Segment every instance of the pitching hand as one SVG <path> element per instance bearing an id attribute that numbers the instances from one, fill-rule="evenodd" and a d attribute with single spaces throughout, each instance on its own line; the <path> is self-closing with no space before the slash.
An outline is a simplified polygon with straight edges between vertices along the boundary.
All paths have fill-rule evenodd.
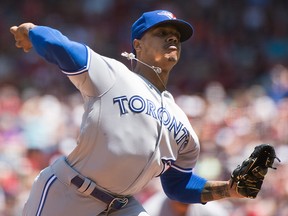
<path id="1" fill-rule="evenodd" d="M 14 36 L 16 42 L 15 44 L 17 48 L 21 48 L 25 51 L 23 52 L 29 52 L 32 47 L 32 43 L 30 42 L 28 34 L 30 29 L 34 28 L 36 26 L 32 23 L 24 23 L 18 26 L 12 26 L 10 29 L 10 31 Z"/>

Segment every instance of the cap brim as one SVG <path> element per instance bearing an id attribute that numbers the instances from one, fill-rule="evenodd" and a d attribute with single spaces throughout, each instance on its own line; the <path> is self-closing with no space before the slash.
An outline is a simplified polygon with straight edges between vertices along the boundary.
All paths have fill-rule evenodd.
<path id="1" fill-rule="evenodd" d="M 170 24 L 176 27 L 180 34 L 180 42 L 183 42 L 187 40 L 192 36 L 194 31 L 192 26 L 187 22 L 183 20 L 178 19 L 174 19 L 172 20 L 167 20 L 160 22 L 148 29 L 146 30 L 148 30 L 157 26 L 159 26 L 165 24 Z"/>

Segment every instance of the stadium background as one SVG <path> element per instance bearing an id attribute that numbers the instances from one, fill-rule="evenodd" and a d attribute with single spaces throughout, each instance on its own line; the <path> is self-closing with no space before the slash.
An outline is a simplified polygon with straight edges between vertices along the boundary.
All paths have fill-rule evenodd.
<path id="1" fill-rule="evenodd" d="M 288 145 L 288 12 L 288 0 L 246 0 L 240 1 L 218 0 L 156 0 L 82 0 L 69 1 L 48 0 L 44 1 L 34 0 L 1 0 L 0 6 L 0 216 L 18 216 L 36 173 L 48 164 L 60 154 L 67 154 L 75 143 L 82 111 L 81 98 L 75 88 L 61 72 L 53 65 L 46 63 L 33 52 L 27 54 L 15 48 L 13 38 L 9 31 L 10 26 L 27 22 L 54 27 L 60 30 L 71 39 L 85 43 L 101 54 L 118 59 L 129 66 L 129 62 L 121 57 L 121 52 L 131 50 L 130 29 L 132 22 L 144 11 L 162 8 L 173 11 L 175 15 L 188 21 L 193 25 L 195 33 L 192 39 L 184 43 L 181 61 L 174 69 L 169 82 L 169 89 L 175 96 L 176 101 L 188 114 L 192 124 L 200 138 L 202 150 L 197 169 L 200 174 L 210 179 L 227 179 L 233 167 L 249 154 L 255 145 L 261 143 L 270 143 L 274 145 L 282 161 L 276 172 L 271 170 L 257 200 L 227 200 L 219 202 L 231 216 L 288 216 L 288 172 L 287 163 Z M 147 200 L 150 190 L 148 189 L 138 196 L 141 201 Z"/>

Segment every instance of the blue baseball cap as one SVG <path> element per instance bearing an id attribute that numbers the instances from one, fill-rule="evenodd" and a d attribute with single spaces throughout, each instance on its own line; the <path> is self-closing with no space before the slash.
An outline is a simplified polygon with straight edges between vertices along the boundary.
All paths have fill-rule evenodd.
<path id="1" fill-rule="evenodd" d="M 176 27 L 177 29 L 180 33 L 180 42 L 183 42 L 189 39 L 193 34 L 193 27 L 187 22 L 183 20 L 179 19 L 177 19 L 175 15 L 172 13 L 166 10 L 154 10 L 156 11 L 145 12 L 137 21 L 136 20 L 132 26 L 131 34 L 132 44 L 134 39 L 141 39 L 144 34 L 150 29 L 153 27 L 163 24 L 170 24 Z"/>

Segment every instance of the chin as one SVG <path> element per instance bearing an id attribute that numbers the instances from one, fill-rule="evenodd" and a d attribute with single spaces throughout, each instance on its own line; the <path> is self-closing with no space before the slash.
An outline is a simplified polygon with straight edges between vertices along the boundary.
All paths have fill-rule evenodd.
<path id="1" fill-rule="evenodd" d="M 176 64 L 177 63 L 179 59 L 178 56 L 171 55 L 167 56 L 168 63 L 169 62 L 171 62 L 172 64 L 172 62 Z"/>
<path id="2" fill-rule="evenodd" d="M 178 62 L 178 58 L 176 57 L 169 57 L 168 60 L 169 62 L 173 62 L 177 63 Z"/>
<path id="3" fill-rule="evenodd" d="M 166 54 L 166 58 L 167 58 L 169 62 L 178 62 L 179 58 L 180 57 L 176 54 L 178 53 L 171 52 Z"/>

